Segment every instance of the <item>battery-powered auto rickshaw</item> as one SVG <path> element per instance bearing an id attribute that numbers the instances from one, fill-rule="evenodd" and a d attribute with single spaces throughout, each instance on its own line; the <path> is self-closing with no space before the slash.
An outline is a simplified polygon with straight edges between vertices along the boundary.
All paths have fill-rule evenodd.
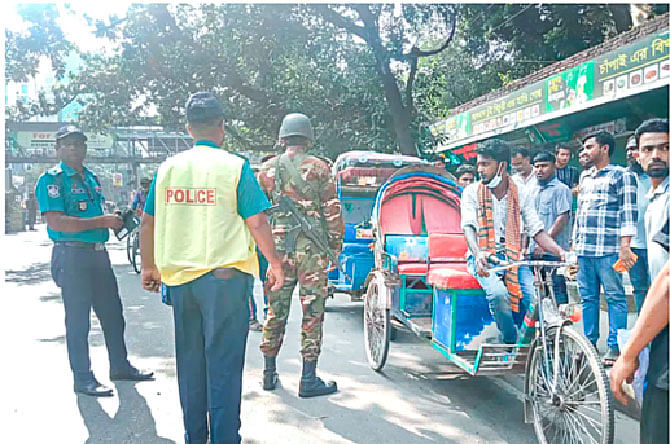
<path id="1" fill-rule="evenodd" d="M 343 270 L 335 269 L 329 275 L 329 289 L 333 291 L 349 293 L 352 300 L 361 300 L 365 288 L 363 284 L 374 264 L 373 254 L 371 247 L 373 240 L 370 219 L 375 197 L 378 189 L 396 170 L 411 165 L 419 165 L 427 163 L 418 157 L 378 153 L 370 151 L 350 151 L 339 155 L 333 166 L 333 174 L 342 208 L 342 213 L 345 224 L 345 230 L 342 248 L 339 260 Z"/>

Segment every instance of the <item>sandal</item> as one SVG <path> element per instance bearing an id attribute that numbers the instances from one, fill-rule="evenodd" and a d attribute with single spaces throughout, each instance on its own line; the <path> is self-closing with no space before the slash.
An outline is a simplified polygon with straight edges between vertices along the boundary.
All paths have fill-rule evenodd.
<path id="1" fill-rule="evenodd" d="M 612 367 L 619 356 L 619 351 L 615 349 L 611 348 L 608 348 L 608 350 L 604 356 L 603 356 L 601 361 L 603 366 L 606 367 Z"/>

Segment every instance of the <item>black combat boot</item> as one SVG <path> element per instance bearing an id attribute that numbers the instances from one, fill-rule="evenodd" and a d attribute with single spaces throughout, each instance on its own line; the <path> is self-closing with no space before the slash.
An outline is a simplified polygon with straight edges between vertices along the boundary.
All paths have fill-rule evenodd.
<path id="1" fill-rule="evenodd" d="M 326 383 L 320 378 L 316 377 L 315 373 L 316 369 L 316 361 L 309 361 L 303 360 L 302 375 L 299 386 L 299 396 L 304 398 L 313 397 L 332 394 L 337 391 L 337 384 L 333 380 Z"/>
<path id="2" fill-rule="evenodd" d="M 276 372 L 276 356 L 264 356 L 263 384 L 263 390 L 270 391 L 275 389 L 278 379 L 278 375 Z"/>

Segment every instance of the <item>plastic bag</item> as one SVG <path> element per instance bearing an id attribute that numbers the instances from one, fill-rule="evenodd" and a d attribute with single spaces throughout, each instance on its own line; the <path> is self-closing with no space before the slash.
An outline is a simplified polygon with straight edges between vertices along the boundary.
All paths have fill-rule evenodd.
<path id="1" fill-rule="evenodd" d="M 649 345 L 643 348 L 638 357 L 639 361 L 639 366 L 635 373 L 632 385 L 636 403 L 638 403 L 638 408 L 642 406 L 644 387 L 647 372 L 649 363 Z M 619 347 L 619 350 L 622 350 L 625 344 L 630 338 L 632 330 L 619 329 L 617 332 L 617 339 Z"/>

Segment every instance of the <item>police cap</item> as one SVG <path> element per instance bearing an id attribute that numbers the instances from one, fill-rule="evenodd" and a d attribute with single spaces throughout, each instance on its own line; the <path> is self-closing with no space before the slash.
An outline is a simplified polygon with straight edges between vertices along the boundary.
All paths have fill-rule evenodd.
<path id="1" fill-rule="evenodd" d="M 60 127 L 56 135 L 56 140 L 59 141 L 68 137 L 73 136 L 78 136 L 82 138 L 86 141 L 87 137 L 85 136 L 83 131 L 78 127 L 71 125 L 67 126 Z"/>
<path id="2" fill-rule="evenodd" d="M 188 122 L 205 122 L 217 118 L 224 118 L 224 109 L 214 94 L 210 92 L 196 92 L 190 96 L 186 104 L 186 117 Z"/>

